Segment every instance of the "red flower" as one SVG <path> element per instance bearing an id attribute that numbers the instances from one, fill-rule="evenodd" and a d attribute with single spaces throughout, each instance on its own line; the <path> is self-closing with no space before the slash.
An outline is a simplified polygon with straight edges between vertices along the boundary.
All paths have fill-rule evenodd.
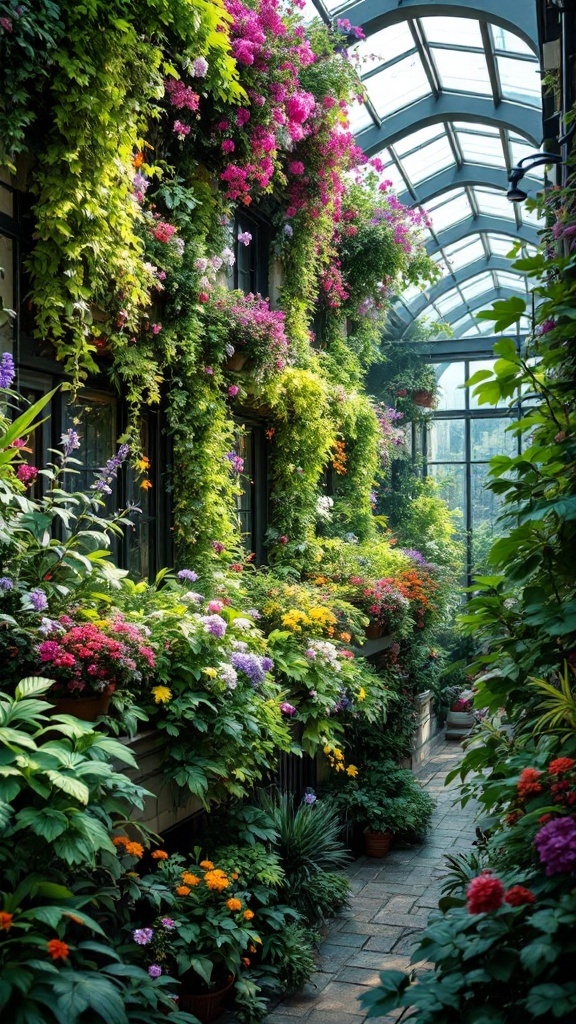
<path id="1" fill-rule="evenodd" d="M 229 567 L 231 571 L 233 571 L 237 573 L 241 573 L 243 570 L 242 564 L 238 563 L 232 563 Z"/>
<path id="2" fill-rule="evenodd" d="M 503 905 L 505 893 L 504 885 L 500 880 L 492 875 L 491 871 L 487 869 L 471 881 L 467 889 L 467 905 L 469 913 L 476 914 L 496 910 Z"/>
<path id="3" fill-rule="evenodd" d="M 519 781 L 517 785 L 518 796 L 522 799 L 529 796 L 538 794 L 542 792 L 542 786 L 538 780 L 542 773 L 537 769 L 528 767 L 521 772 Z"/>
<path id="4" fill-rule="evenodd" d="M 552 775 L 556 775 L 564 773 L 570 770 L 576 765 L 576 761 L 574 759 L 566 757 L 560 757 L 551 762 L 548 767 L 548 773 Z"/>
<path id="5" fill-rule="evenodd" d="M 69 954 L 69 946 L 65 943 L 56 938 L 55 938 L 48 941 L 47 948 L 50 955 L 53 960 L 66 959 Z"/>
<path id="6" fill-rule="evenodd" d="M 535 901 L 535 896 L 530 890 L 520 885 L 515 885 L 507 891 L 504 898 L 506 903 L 514 907 L 534 903 Z"/>

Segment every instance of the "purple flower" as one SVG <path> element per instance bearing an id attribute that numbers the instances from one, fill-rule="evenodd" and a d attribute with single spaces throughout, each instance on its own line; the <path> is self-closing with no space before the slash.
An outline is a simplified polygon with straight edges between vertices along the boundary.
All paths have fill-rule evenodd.
<path id="1" fill-rule="evenodd" d="M 287 238 L 292 238 L 294 233 L 292 227 L 289 223 L 284 226 L 284 233 Z"/>
<path id="2" fill-rule="evenodd" d="M 228 389 L 228 393 L 229 397 L 234 398 L 238 394 L 240 389 L 237 385 L 230 385 Z"/>
<path id="3" fill-rule="evenodd" d="M 178 579 L 193 582 L 197 581 L 199 577 L 197 573 L 192 570 L 186 568 L 178 571 L 177 575 Z"/>
<path id="4" fill-rule="evenodd" d="M 242 243 L 244 246 L 248 246 L 252 240 L 252 235 L 247 231 L 245 232 L 240 232 L 237 237 L 238 242 Z"/>
<path id="5" fill-rule="evenodd" d="M 433 568 L 432 564 L 422 555 L 422 553 L 415 549 L 400 549 L 405 555 L 415 562 L 421 567 L 425 569 L 429 569 Z"/>
<path id="6" fill-rule="evenodd" d="M 127 444 L 122 444 L 119 448 L 117 454 L 107 462 L 105 466 L 101 469 L 95 481 L 91 486 L 91 488 L 105 494 L 111 494 L 112 492 L 110 485 L 117 475 L 118 471 L 127 457 L 130 451 L 130 446 Z"/>
<path id="7" fill-rule="evenodd" d="M 274 667 L 274 662 L 267 656 L 261 657 L 261 666 L 264 672 L 270 672 Z"/>
<path id="8" fill-rule="evenodd" d="M 9 389 L 13 382 L 15 374 L 15 369 L 13 357 L 9 352 L 3 352 L 0 364 L 0 388 L 5 389 Z"/>
<path id="9" fill-rule="evenodd" d="M 159 978 L 162 974 L 162 967 L 156 964 L 153 964 L 148 967 L 148 973 L 151 978 Z"/>
<path id="10" fill-rule="evenodd" d="M 176 922 L 172 919 L 168 917 L 161 918 L 161 923 L 164 928 L 171 930 L 176 927 Z"/>
<path id="11" fill-rule="evenodd" d="M 232 665 L 236 670 L 244 673 L 250 680 L 254 686 L 259 685 L 264 679 L 267 670 L 264 666 L 264 661 L 269 662 L 270 659 L 261 658 L 256 655 L 249 652 L 236 651 L 231 654 L 230 660 Z"/>
<path id="12" fill-rule="evenodd" d="M 540 858 L 546 869 L 546 875 L 549 876 L 563 872 L 569 872 L 576 869 L 576 821 L 568 816 L 551 820 L 536 834 L 534 842 L 539 854 Z"/>
<path id="13" fill-rule="evenodd" d="M 66 459 L 72 452 L 80 447 L 80 439 L 78 433 L 71 428 L 70 427 L 67 431 L 61 434 L 61 443 L 63 446 L 63 455 Z"/>
<path id="14" fill-rule="evenodd" d="M 202 57 L 200 57 L 195 59 L 192 65 L 192 73 L 194 77 L 200 78 L 205 76 L 208 70 L 209 65 L 207 61 Z"/>
<path id="15" fill-rule="evenodd" d="M 44 610 L 49 606 L 45 592 L 40 588 L 33 588 L 27 596 L 30 603 L 35 611 L 39 612 Z"/>
<path id="16" fill-rule="evenodd" d="M 154 934 L 153 928 L 141 928 L 133 931 L 132 935 L 134 942 L 140 945 L 146 945 L 150 943 Z"/>
<path id="17" fill-rule="evenodd" d="M 0 591 L 9 591 L 13 589 L 14 585 L 13 581 L 7 577 L 0 577 Z"/>
<path id="18" fill-rule="evenodd" d="M 312 805 L 316 802 L 317 798 L 315 794 L 312 789 L 308 788 L 305 792 L 303 799 L 304 804 Z"/>
<path id="19" fill-rule="evenodd" d="M 221 638 L 225 635 L 227 627 L 227 623 L 220 615 L 215 614 L 213 615 L 209 615 L 201 616 L 201 620 L 204 625 L 205 631 L 209 633 L 217 638 Z"/>
<path id="20" fill-rule="evenodd" d="M 237 473 L 242 473 L 244 469 L 244 460 L 236 452 L 233 451 L 226 453 L 225 457 L 230 463 L 232 470 Z"/>
<path id="21" fill-rule="evenodd" d="M 279 706 L 282 713 L 288 716 L 293 716 L 296 712 L 297 708 L 288 702 L 282 701 Z"/>

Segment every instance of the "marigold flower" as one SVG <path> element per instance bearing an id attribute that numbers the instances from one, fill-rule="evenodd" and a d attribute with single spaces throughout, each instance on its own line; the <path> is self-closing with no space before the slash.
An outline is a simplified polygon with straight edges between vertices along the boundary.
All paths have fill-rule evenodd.
<path id="1" fill-rule="evenodd" d="M 248 909 L 246 910 L 245 910 L 243 915 L 244 919 L 248 921 L 253 919 L 255 915 L 253 911 L 249 909 Z M 255 952 L 255 948 L 250 951 Z"/>
<path id="2" fill-rule="evenodd" d="M 8 930 L 12 927 L 13 917 L 11 913 L 4 911 L 0 911 L 0 930 Z"/>
<path id="3" fill-rule="evenodd" d="M 138 168 L 142 166 L 144 162 L 144 155 L 142 151 L 138 151 L 134 156 L 132 160 L 132 163 L 135 168 Z"/>
<path id="4" fill-rule="evenodd" d="M 243 957 L 242 959 L 241 957 L 241 962 L 244 967 L 249 967 L 251 962 L 249 958 L 247 957 Z"/>
<path id="5" fill-rule="evenodd" d="M 181 877 L 183 882 L 185 886 L 191 886 L 193 887 L 199 884 L 200 880 L 197 876 L 192 873 L 188 872 L 184 872 Z"/>
<path id="6" fill-rule="evenodd" d="M 242 910 L 242 904 L 240 900 L 236 898 L 230 898 L 225 902 L 228 909 L 234 912 Z"/>
<path id="7" fill-rule="evenodd" d="M 191 890 L 189 886 L 183 885 L 178 885 L 175 890 L 176 894 L 180 896 L 187 896 Z"/>
<path id="8" fill-rule="evenodd" d="M 530 890 L 520 885 L 515 885 L 508 890 L 505 895 L 505 902 L 512 906 L 519 906 L 534 903 L 535 901 L 535 896 Z"/>
<path id="9" fill-rule="evenodd" d="M 214 869 L 214 865 L 211 861 L 207 860 L 202 860 L 204 861 L 201 861 L 199 866 L 207 870 L 212 870 Z"/>
<path id="10" fill-rule="evenodd" d="M 348 631 L 343 631 L 338 634 L 339 639 L 344 642 L 350 642 L 351 640 L 351 635 Z"/>
<path id="11" fill-rule="evenodd" d="M 56 938 L 47 941 L 47 948 L 51 958 L 54 960 L 62 959 L 63 960 L 67 958 L 71 948 L 64 942 Z"/>
<path id="12" fill-rule="evenodd" d="M 467 889 L 467 904 L 469 913 L 474 914 L 494 911 L 503 905 L 505 893 L 504 886 L 500 880 L 492 875 L 491 871 L 486 870 L 471 881 Z"/>
<path id="13" fill-rule="evenodd" d="M 139 843 L 135 842 L 126 842 L 125 849 L 127 854 L 135 857 L 140 858 L 144 855 L 144 850 L 143 846 Z"/>
<path id="14" fill-rule="evenodd" d="M 539 781 L 542 774 L 538 769 L 527 767 L 521 772 L 519 781 L 517 785 L 517 790 L 518 794 L 521 799 L 538 794 L 542 792 L 542 786 Z"/>
<path id="15" fill-rule="evenodd" d="M 172 691 L 166 686 L 160 685 L 152 688 L 151 692 L 156 704 L 161 704 L 167 703 L 172 697 Z"/>
<path id="16" fill-rule="evenodd" d="M 208 888 L 215 891 L 221 891 L 231 885 L 230 881 L 223 872 L 217 869 L 215 870 L 206 872 L 204 880 Z"/>
<path id="17" fill-rule="evenodd" d="M 346 773 L 351 777 L 355 778 L 358 774 L 358 768 L 351 764 L 346 768 Z"/>
<path id="18" fill-rule="evenodd" d="M 239 877 L 239 876 L 237 872 L 233 872 L 232 871 L 231 876 L 233 880 L 237 880 Z"/>
<path id="19" fill-rule="evenodd" d="M 576 765 L 576 761 L 574 759 L 567 757 L 561 757 L 550 762 L 548 769 L 548 773 L 552 775 L 557 775 L 568 771 Z"/>
<path id="20" fill-rule="evenodd" d="M 165 860 L 169 858 L 169 854 L 164 850 L 158 849 L 151 853 L 152 859 L 159 860 Z"/>
<path id="21" fill-rule="evenodd" d="M 126 846 L 130 841 L 127 836 L 121 835 L 120 836 L 116 836 L 112 838 L 113 844 L 118 847 L 122 846 Z"/>

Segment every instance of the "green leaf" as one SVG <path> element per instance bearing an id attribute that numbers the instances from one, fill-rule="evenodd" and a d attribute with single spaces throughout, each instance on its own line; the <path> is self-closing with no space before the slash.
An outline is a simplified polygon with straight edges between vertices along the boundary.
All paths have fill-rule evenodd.
<path id="1" fill-rule="evenodd" d="M 15 697 L 17 700 L 46 692 L 50 687 L 54 685 L 54 680 L 39 676 L 30 676 L 20 680 L 15 691 Z"/>
<path id="2" fill-rule="evenodd" d="M 58 788 L 83 804 L 88 804 L 90 797 L 90 793 L 89 789 L 85 784 L 74 778 L 63 774 L 54 770 L 47 770 L 45 773 L 54 786 Z"/>

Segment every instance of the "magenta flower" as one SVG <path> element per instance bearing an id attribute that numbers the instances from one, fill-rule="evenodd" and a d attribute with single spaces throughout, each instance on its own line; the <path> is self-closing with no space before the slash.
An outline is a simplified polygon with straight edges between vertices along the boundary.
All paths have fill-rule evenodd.
<path id="1" fill-rule="evenodd" d="M 148 973 L 151 978 L 159 978 L 162 974 L 162 967 L 156 964 L 153 964 L 148 967 Z"/>
<path id="2" fill-rule="evenodd" d="M 286 701 L 280 703 L 279 707 L 283 714 L 290 716 L 294 715 L 296 712 L 296 707 Z"/>
<path id="3" fill-rule="evenodd" d="M 150 943 L 154 934 L 153 928 L 140 928 L 133 931 L 132 935 L 134 942 L 140 945 L 146 945 Z"/>
<path id="4" fill-rule="evenodd" d="M 228 393 L 229 397 L 233 398 L 237 396 L 240 390 L 238 386 L 233 384 L 234 385 L 230 385 L 228 389 Z"/>

